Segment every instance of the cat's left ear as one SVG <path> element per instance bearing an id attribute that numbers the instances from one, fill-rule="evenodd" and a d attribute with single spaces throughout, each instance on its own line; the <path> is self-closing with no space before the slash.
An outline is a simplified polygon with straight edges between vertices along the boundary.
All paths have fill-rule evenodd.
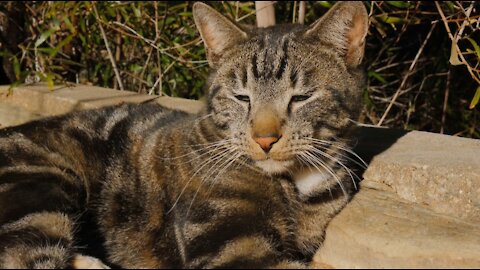
<path id="1" fill-rule="evenodd" d="M 193 14 L 196 25 L 204 42 L 207 52 L 207 58 L 211 67 L 216 67 L 218 61 L 226 50 L 227 49 L 247 38 L 247 33 L 241 29 L 234 23 L 206 4 L 197 1 L 193 6 Z"/>
<path id="2" fill-rule="evenodd" d="M 364 54 L 365 40 L 368 30 L 368 15 L 365 7 L 361 1 L 342 1 L 335 4 L 323 17 L 319 19 L 310 26 L 305 33 L 305 37 L 310 38 L 314 38 L 322 43 L 332 46 L 345 60 L 348 67 L 356 67 L 361 63 Z"/>

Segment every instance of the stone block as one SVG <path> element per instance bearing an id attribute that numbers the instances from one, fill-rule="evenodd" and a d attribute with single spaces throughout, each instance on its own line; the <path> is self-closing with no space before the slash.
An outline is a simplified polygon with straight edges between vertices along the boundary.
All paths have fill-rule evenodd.
<path id="1" fill-rule="evenodd" d="M 401 198 L 431 209 L 436 212 L 473 222 L 480 222 L 480 140 L 471 139 L 417 131 L 411 131 L 398 138 L 389 148 L 375 156 L 370 162 L 369 166 L 364 175 L 363 186 L 377 187 L 376 183 L 380 183 L 379 187 L 396 194 Z"/>
<path id="2" fill-rule="evenodd" d="M 324 244 L 314 258 L 314 266 L 338 268 L 478 268 L 480 264 L 480 224 L 472 223 L 446 215 L 436 213 L 430 209 L 400 198 L 394 193 L 366 188 L 362 188 L 361 190 L 339 215 L 332 220 L 328 227 Z"/>
<path id="3" fill-rule="evenodd" d="M 6 104 L 6 106 L 15 106 L 18 112 L 23 110 L 24 118 L 17 118 L 17 122 L 7 121 L 3 123 L 20 124 L 39 117 L 37 116 L 48 116 L 64 114 L 75 110 L 92 109 L 124 103 L 139 103 L 154 100 L 163 106 L 173 109 L 181 110 L 190 113 L 198 113 L 204 106 L 203 102 L 165 96 L 145 95 L 127 91 L 122 91 L 87 85 L 64 85 L 56 86 L 50 89 L 47 85 L 42 83 L 25 86 L 19 86 L 14 88 L 11 95 L 7 95 L 9 86 L 0 86 L 0 104 Z M 31 118 L 25 117 L 32 114 Z"/>

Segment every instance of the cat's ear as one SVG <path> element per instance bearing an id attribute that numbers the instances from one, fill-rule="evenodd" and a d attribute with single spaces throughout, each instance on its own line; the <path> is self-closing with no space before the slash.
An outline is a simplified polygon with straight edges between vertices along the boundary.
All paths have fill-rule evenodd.
<path id="1" fill-rule="evenodd" d="M 317 39 L 322 43 L 330 45 L 339 53 L 344 57 L 347 66 L 352 67 L 358 66 L 361 62 L 364 54 L 365 40 L 368 29 L 368 15 L 365 7 L 361 1 L 346 1 L 344 2 L 337 2 L 323 17 L 319 19 L 310 26 L 305 33 L 305 37 L 312 37 Z"/>
<path id="2" fill-rule="evenodd" d="M 200 2 L 196 2 L 193 6 L 193 14 L 196 25 L 204 42 L 207 52 L 207 58 L 211 66 L 215 67 L 225 50 L 247 38 L 247 33 L 241 29 L 231 21 L 209 6 Z"/>

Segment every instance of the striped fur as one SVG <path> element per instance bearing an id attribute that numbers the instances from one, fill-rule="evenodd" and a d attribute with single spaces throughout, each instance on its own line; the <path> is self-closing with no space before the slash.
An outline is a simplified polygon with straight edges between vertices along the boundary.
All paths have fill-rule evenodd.
<path id="1" fill-rule="evenodd" d="M 357 29 L 354 18 L 367 15 L 360 3 L 339 3 L 330 12 L 311 27 L 289 26 L 248 31 L 232 23 L 204 4 L 196 3 L 194 9 L 196 22 L 207 46 L 208 56 L 213 69 L 205 111 L 198 115 L 168 110 L 155 103 L 127 104 L 44 119 L 0 131 L 0 268 L 61 268 L 88 265 L 79 254 L 97 257 L 109 265 L 130 268 L 304 268 L 320 246 L 329 220 L 348 202 L 354 183 L 348 166 L 351 123 L 359 114 L 363 75 L 359 66 L 348 59 L 349 43 L 336 45 L 318 33 L 324 24 L 343 33 L 335 35 L 335 40 L 354 40 L 346 27 Z M 257 134 L 280 137 L 267 152 L 254 142 Z"/>

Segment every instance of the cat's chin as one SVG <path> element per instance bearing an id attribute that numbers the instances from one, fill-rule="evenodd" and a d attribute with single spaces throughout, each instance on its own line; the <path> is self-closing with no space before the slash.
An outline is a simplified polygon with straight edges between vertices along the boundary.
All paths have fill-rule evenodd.
<path id="1" fill-rule="evenodd" d="M 271 159 L 273 158 L 267 158 L 269 159 L 255 161 L 255 165 L 260 168 L 264 171 L 269 174 L 280 174 L 285 172 L 289 170 L 287 169 L 292 166 L 294 162 L 291 160 L 282 160 L 282 161 Z"/>

